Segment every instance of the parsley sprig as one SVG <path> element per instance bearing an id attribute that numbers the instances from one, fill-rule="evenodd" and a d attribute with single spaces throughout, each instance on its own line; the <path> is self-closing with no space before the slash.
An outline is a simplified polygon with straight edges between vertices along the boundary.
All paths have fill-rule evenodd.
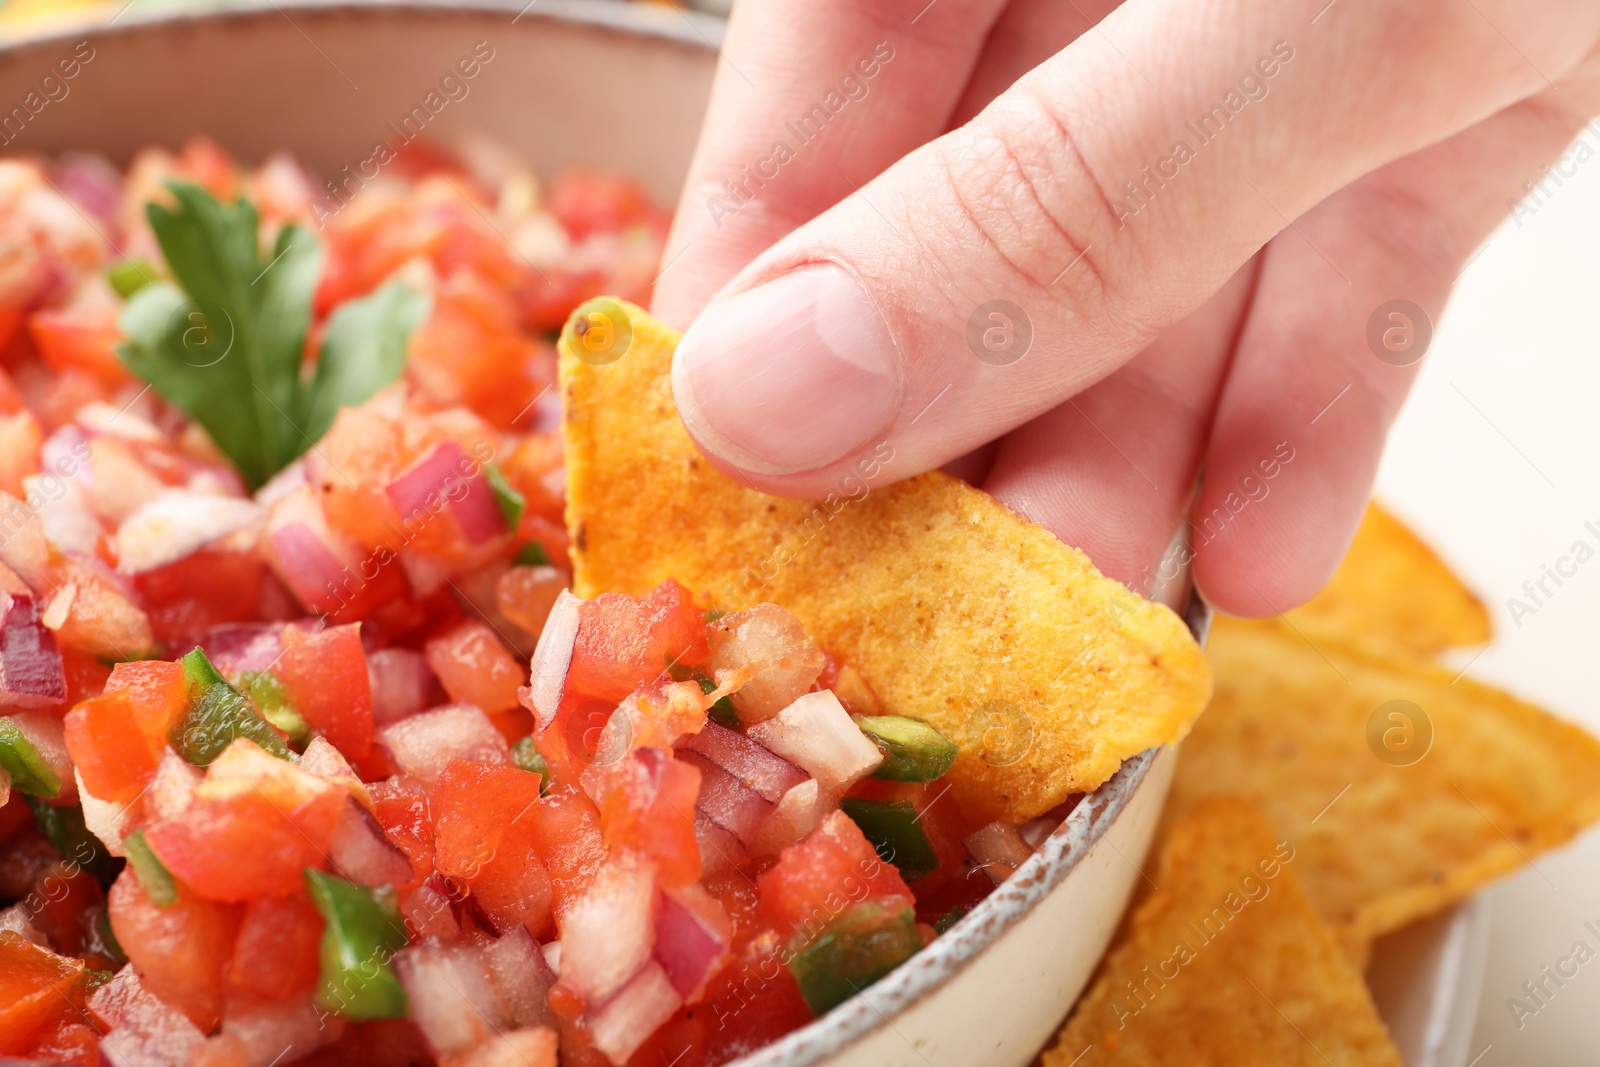
<path id="1" fill-rule="evenodd" d="M 305 371 L 302 359 L 324 253 L 321 245 L 304 227 L 285 225 L 269 258 L 260 251 L 257 210 L 246 198 L 224 204 L 193 183 L 169 183 L 177 208 L 151 202 L 146 212 L 176 284 L 160 283 L 140 287 L 125 306 L 119 323 L 127 340 L 118 351 L 124 363 L 160 395 L 201 424 L 254 490 L 323 437 L 341 406 L 360 404 L 402 372 L 407 338 L 428 314 L 429 298 L 399 283 L 389 283 L 370 295 L 341 304 L 328 318 L 315 370 Z"/>

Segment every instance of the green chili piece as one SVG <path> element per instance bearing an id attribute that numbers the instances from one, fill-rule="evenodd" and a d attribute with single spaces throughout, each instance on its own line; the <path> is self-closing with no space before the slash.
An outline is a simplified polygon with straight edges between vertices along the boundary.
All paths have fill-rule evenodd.
<path id="1" fill-rule="evenodd" d="M 171 874 L 148 843 L 143 828 L 125 836 L 123 844 L 125 856 L 146 896 L 159 907 L 168 907 L 177 902 L 177 891 L 176 884 Z"/>
<path id="2" fill-rule="evenodd" d="M 52 806 L 37 798 L 24 795 L 24 799 L 32 811 L 38 829 L 57 849 L 67 861 L 81 867 L 107 887 L 115 880 L 123 865 L 119 859 L 111 855 L 102 842 L 86 828 L 81 808 L 75 805 L 62 807 Z"/>
<path id="3" fill-rule="evenodd" d="M 16 724 L 10 718 L 0 718 L 0 769 L 9 775 L 12 788 L 24 794 L 46 798 L 54 798 L 60 793 L 61 779 L 39 754 L 36 748 Z"/>
<path id="4" fill-rule="evenodd" d="M 320 972 L 315 1001 L 318 1006 L 355 1021 L 406 1017 L 408 1007 L 405 994 L 390 964 L 393 954 L 407 943 L 407 935 L 391 887 L 374 890 L 307 867 L 305 877 L 310 897 L 326 922 L 320 946 Z"/>
<path id="5" fill-rule="evenodd" d="M 912 803 L 901 801 L 878 801 L 846 796 L 841 802 L 841 808 L 857 825 L 885 862 L 893 863 L 908 882 L 929 874 L 939 866 L 938 859 L 921 825 L 918 813 Z"/>
<path id="6" fill-rule="evenodd" d="M 854 721 L 866 736 L 883 752 L 886 757 L 873 776 L 883 779 L 910 782 L 925 782 L 937 779 L 948 771 L 958 755 L 958 747 L 932 726 L 912 718 L 891 715 L 887 716 L 857 716 Z"/>
<path id="7" fill-rule="evenodd" d="M 820 1015 L 889 973 L 922 947 L 912 908 L 891 911 L 871 902 L 854 904 L 830 924 L 823 933 L 794 955 L 788 965 L 812 1014 Z"/>
<path id="8" fill-rule="evenodd" d="M 513 761 L 520 769 L 540 775 L 540 796 L 546 795 L 550 788 L 550 770 L 545 757 L 537 751 L 534 739 L 531 735 L 520 739 L 511 746 L 510 754 Z"/>
<path id="9" fill-rule="evenodd" d="M 189 686 L 190 708 L 169 733 L 169 740 L 177 753 L 188 762 L 197 766 L 207 766 L 219 756 L 235 738 L 246 737 L 271 754 L 287 760 L 294 758 L 285 740 L 263 717 L 253 702 L 223 678 L 198 646 L 181 659 Z"/>

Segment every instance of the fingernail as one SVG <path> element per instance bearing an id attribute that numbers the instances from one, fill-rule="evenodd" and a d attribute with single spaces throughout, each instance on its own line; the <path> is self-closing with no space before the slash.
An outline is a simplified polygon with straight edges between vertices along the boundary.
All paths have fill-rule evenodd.
<path id="1" fill-rule="evenodd" d="M 883 317 L 852 275 L 832 264 L 815 264 L 795 270 L 711 306 L 681 339 L 672 370 L 676 404 L 691 433 L 710 451 L 742 469 L 769 474 L 785 474 L 818 469 L 851 453 L 888 430 L 901 391 L 901 364 Z"/>

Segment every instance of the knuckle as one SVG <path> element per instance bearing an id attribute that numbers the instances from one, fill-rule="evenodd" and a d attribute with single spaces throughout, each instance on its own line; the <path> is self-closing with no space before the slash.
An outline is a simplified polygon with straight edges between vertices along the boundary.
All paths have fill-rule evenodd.
<path id="1" fill-rule="evenodd" d="M 946 140 L 941 157 L 963 225 L 980 244 L 990 248 L 1027 284 L 1096 311 L 1109 295 L 1104 256 L 1117 223 L 1115 210 L 1081 150 L 1076 132 L 1022 83 L 1000 105 L 996 105 Z"/>

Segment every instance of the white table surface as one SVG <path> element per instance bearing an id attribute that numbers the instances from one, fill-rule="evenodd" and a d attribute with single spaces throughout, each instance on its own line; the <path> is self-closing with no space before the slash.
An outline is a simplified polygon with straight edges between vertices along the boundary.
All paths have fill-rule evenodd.
<path id="1" fill-rule="evenodd" d="M 1442 552 L 1489 605 L 1497 639 L 1469 668 L 1469 675 L 1517 692 L 1600 734 L 1600 557 L 1590 561 L 1535 613 L 1514 624 L 1506 601 L 1581 538 L 1600 549 L 1600 537 L 1585 530 L 1586 521 L 1600 530 L 1600 161 L 1592 157 L 1534 213 L 1504 226 L 1466 270 L 1441 321 L 1417 385 L 1391 436 L 1378 483 L 1378 495 Z M 1469 1058 L 1479 1067 L 1564 1067 L 1600 1063 L 1600 938 L 1584 928 L 1589 921 L 1600 931 L 1600 831 L 1595 831 L 1492 887 L 1493 921 L 1488 969 Z M 1516 1022 L 1506 1002 L 1582 940 L 1597 954 L 1533 1015 Z M 1583 135 L 1599 151 L 1599 127 Z"/>

